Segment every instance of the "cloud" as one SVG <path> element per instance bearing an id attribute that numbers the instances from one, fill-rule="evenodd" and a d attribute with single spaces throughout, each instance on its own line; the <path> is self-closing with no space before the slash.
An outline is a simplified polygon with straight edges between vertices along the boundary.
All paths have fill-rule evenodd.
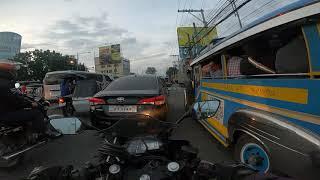
<path id="1" fill-rule="evenodd" d="M 165 56 L 169 56 L 168 55 L 167 53 L 159 53 L 155 54 L 152 54 L 147 56 L 141 57 L 139 57 L 134 60 L 135 62 L 138 61 L 148 59 L 157 58 Z"/>
<path id="2" fill-rule="evenodd" d="M 107 16 L 105 13 L 98 17 L 79 17 L 75 19 L 71 20 L 61 20 L 57 21 L 51 25 L 49 27 L 45 33 L 44 32 L 44 36 L 48 39 L 62 40 L 80 38 L 100 40 L 106 39 L 114 41 L 119 41 L 122 37 L 127 36 L 128 30 L 110 25 L 107 20 Z"/>
<path id="3" fill-rule="evenodd" d="M 80 17 L 76 17 L 72 19 L 68 19 L 58 20 L 52 23 L 44 29 L 36 43 L 27 42 L 22 45 L 22 49 L 28 50 L 31 49 L 53 49 L 61 52 L 64 54 L 75 54 L 78 52 L 89 51 L 93 51 L 97 52 L 99 46 L 118 43 L 121 44 L 122 55 L 127 58 L 133 61 L 142 57 L 146 60 L 143 66 L 157 66 L 157 64 L 164 66 L 168 66 L 163 62 L 163 58 L 167 56 L 168 43 L 162 43 L 150 41 L 145 41 L 139 40 L 129 30 L 110 23 L 107 13 L 104 13 L 99 16 Z M 89 66 L 93 66 L 93 60 L 92 55 L 83 55 L 80 59 Z M 135 62 L 131 67 L 134 69 L 139 69 L 138 64 L 141 68 L 141 63 Z"/>
<path id="4" fill-rule="evenodd" d="M 44 48 L 40 45 L 49 44 L 51 43 L 59 46 L 57 50 L 67 50 L 69 51 L 64 53 L 75 53 L 75 51 L 91 50 L 98 47 L 106 44 L 115 43 L 119 43 L 125 47 L 131 47 L 128 51 L 129 56 L 132 56 L 134 53 L 141 52 L 146 45 L 145 43 L 141 43 L 137 41 L 136 37 L 132 36 L 128 30 L 114 25 L 110 24 L 107 13 L 104 13 L 100 16 L 78 17 L 71 19 L 65 20 L 59 20 L 52 23 L 44 30 L 40 37 L 43 43 L 33 44 L 24 44 L 23 48 Z"/>
<path id="5" fill-rule="evenodd" d="M 32 49 L 36 47 L 36 45 L 34 44 L 28 43 L 24 43 L 21 45 L 21 49 Z"/>

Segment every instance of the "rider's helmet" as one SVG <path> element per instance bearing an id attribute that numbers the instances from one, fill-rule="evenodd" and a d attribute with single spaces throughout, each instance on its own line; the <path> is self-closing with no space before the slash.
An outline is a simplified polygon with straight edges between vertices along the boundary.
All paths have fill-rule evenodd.
<path id="1" fill-rule="evenodd" d="M 17 76 L 18 65 L 15 63 L 11 61 L 7 60 L 0 60 L 0 78 L 11 80 L 15 80 Z"/>

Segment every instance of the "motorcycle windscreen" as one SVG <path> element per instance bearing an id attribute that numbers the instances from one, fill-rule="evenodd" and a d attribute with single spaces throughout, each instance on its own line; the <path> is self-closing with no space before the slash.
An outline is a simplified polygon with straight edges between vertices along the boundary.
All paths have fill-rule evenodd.
<path id="1" fill-rule="evenodd" d="M 151 135 L 158 135 L 164 133 L 172 128 L 176 127 L 176 124 L 162 121 L 156 119 L 149 116 L 143 115 L 134 115 L 134 118 L 129 116 L 124 117 L 122 118 L 110 127 L 104 131 L 107 132 L 111 133 L 114 135 L 121 137 L 127 137 L 127 138 L 140 136 Z"/>

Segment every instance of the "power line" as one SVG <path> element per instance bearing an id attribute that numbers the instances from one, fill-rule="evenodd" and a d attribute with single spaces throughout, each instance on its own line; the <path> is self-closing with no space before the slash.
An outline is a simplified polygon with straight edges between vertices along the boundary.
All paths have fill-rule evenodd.
<path id="1" fill-rule="evenodd" d="M 210 24 L 216 19 L 220 18 L 219 15 L 221 15 L 224 10 L 231 4 L 229 3 L 228 5 L 227 2 L 228 4 L 228 1 L 224 1 L 226 2 L 218 9 L 222 9 L 216 12 L 214 17 L 207 23 Z M 192 47 L 199 42 L 206 36 L 213 30 L 215 29 L 215 27 L 219 24 L 215 24 L 203 37 L 199 38 L 199 41 L 198 41 L 190 48 L 194 48 Z M 193 36 L 193 42 L 195 38 L 196 39 L 197 36 L 200 35 L 201 32 L 205 30 L 205 28 L 202 28 L 200 31 Z M 226 17 L 228 17 L 233 13 L 231 13 Z M 225 6 L 226 7 L 222 8 L 224 6 L 224 4 Z M 226 4 L 227 4 L 226 6 L 225 3 Z"/>
<path id="2" fill-rule="evenodd" d="M 210 29 L 207 33 L 203 34 L 205 35 L 200 38 L 199 39 L 198 41 L 193 44 L 191 48 L 192 48 L 196 45 L 194 44 L 197 44 L 205 37 L 211 32 L 222 22 L 228 18 L 236 11 L 241 8 L 245 5 L 251 1 L 252 0 L 246 0 L 246 1 L 237 7 L 230 13 L 219 21 L 212 27 Z"/>
<path id="3" fill-rule="evenodd" d="M 182 26 L 182 22 L 184 19 L 185 15 L 183 14 L 180 20 L 180 26 Z M 185 0 L 185 2 L 183 8 L 184 10 L 186 8 L 187 0 Z"/>

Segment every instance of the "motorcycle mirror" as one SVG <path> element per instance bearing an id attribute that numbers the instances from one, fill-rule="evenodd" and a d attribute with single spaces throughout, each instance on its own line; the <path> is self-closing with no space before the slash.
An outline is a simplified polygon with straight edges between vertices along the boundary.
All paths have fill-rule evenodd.
<path id="1" fill-rule="evenodd" d="M 214 116 L 218 110 L 220 105 L 220 101 L 216 100 L 210 100 L 206 101 L 202 101 L 194 103 L 192 110 L 192 116 L 193 118 L 198 120 L 203 119 L 209 118 Z"/>
<path id="2" fill-rule="evenodd" d="M 15 87 L 17 90 L 20 86 L 20 83 L 15 83 Z"/>
<path id="3" fill-rule="evenodd" d="M 65 135 L 72 135 L 77 134 L 78 130 L 79 130 L 81 125 L 81 121 L 78 118 L 74 117 L 69 117 L 65 118 L 55 118 L 50 120 L 50 124 L 58 131 Z"/>

